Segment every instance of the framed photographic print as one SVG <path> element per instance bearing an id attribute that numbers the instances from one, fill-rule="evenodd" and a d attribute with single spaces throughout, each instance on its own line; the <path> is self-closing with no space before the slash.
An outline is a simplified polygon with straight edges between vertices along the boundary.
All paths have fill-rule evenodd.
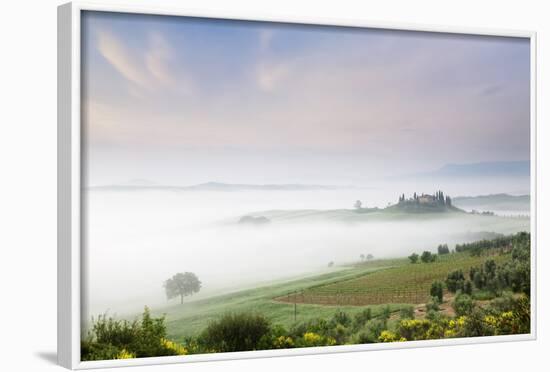
<path id="1" fill-rule="evenodd" d="M 60 365 L 76 369 L 493 342 L 528 340 L 536 337 L 535 300 L 536 206 L 535 173 L 535 33 L 419 27 L 358 21 L 233 15 L 73 2 L 58 8 L 58 276 L 58 352 Z"/>

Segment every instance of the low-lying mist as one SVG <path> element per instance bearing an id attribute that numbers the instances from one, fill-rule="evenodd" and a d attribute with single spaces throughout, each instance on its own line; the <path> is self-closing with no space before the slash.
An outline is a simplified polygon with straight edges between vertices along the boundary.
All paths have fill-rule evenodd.
<path id="1" fill-rule="evenodd" d="M 362 199 L 366 205 L 383 207 L 397 198 L 398 193 L 385 189 L 342 189 L 309 191 L 249 191 L 227 192 L 205 191 L 86 191 L 85 203 L 83 266 L 83 319 L 104 312 L 123 314 L 140 311 L 145 306 L 167 305 L 162 283 L 175 273 L 188 271 L 196 273 L 204 287 L 196 298 L 287 278 L 328 270 L 327 265 L 332 260 L 336 266 L 358 261 L 361 254 L 371 254 L 378 258 L 408 255 L 414 251 L 435 250 L 439 243 L 455 244 L 468 239 L 468 233 L 482 231 L 482 227 L 467 223 L 464 217 L 437 219 L 415 219 L 349 224 L 330 220 L 313 222 L 303 221 L 279 223 L 275 222 L 260 226 L 237 224 L 239 218 L 252 212 L 273 209 L 281 210 L 312 209 L 351 209 L 356 199 Z"/>

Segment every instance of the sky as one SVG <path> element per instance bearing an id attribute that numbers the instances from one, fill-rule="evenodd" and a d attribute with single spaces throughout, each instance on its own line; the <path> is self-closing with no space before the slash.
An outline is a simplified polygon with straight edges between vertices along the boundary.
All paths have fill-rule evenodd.
<path id="1" fill-rule="evenodd" d="M 232 183 L 297 183 L 366 186 L 371 180 L 439 169 L 446 164 L 529 160 L 530 148 L 530 52 L 528 39 L 369 29 L 94 12 L 85 11 L 82 18 L 82 110 L 86 182 L 88 186 L 140 182 L 173 185 L 187 185 L 213 181 Z"/>

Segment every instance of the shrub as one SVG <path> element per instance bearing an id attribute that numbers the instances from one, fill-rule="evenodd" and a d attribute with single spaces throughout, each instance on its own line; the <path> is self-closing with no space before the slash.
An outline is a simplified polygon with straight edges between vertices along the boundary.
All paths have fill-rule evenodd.
<path id="1" fill-rule="evenodd" d="M 470 280 L 466 280 L 464 283 L 463 287 L 463 291 L 465 294 L 472 295 L 473 290 L 473 286 L 471 281 Z"/>
<path id="2" fill-rule="evenodd" d="M 400 309 L 400 319 L 414 319 L 414 307 L 412 306 L 407 306 Z"/>
<path id="3" fill-rule="evenodd" d="M 217 321 L 211 322 L 203 332 L 200 337 L 200 341 L 206 349 L 218 352 L 228 352 L 254 350 L 258 349 L 260 342 L 264 337 L 268 337 L 271 330 L 270 323 L 266 318 L 261 315 L 250 314 L 246 313 L 238 314 L 227 314 Z"/>
<path id="4" fill-rule="evenodd" d="M 485 322 L 494 328 L 494 334 L 504 335 L 509 334 L 515 334 L 530 333 L 530 304 L 529 297 L 523 295 L 517 298 L 506 294 L 505 296 L 495 299 L 491 304 L 487 312 L 488 315 L 484 318 Z"/>
<path id="5" fill-rule="evenodd" d="M 388 330 L 383 330 L 385 331 L 382 331 L 378 339 L 381 342 L 398 342 L 407 341 L 406 339 L 401 337 L 397 334 Z"/>
<path id="6" fill-rule="evenodd" d="M 337 311 L 333 316 L 331 320 L 332 327 L 339 324 L 343 325 L 347 327 L 348 326 L 352 323 L 352 319 L 347 313 L 342 311 Z"/>
<path id="7" fill-rule="evenodd" d="M 431 309 L 426 312 L 426 319 L 433 321 L 438 320 L 440 320 L 443 316 L 442 314 L 435 310 Z"/>
<path id="8" fill-rule="evenodd" d="M 336 344 L 344 344 L 349 334 L 348 330 L 345 326 L 341 324 L 337 324 L 331 331 L 330 334 L 330 338 L 334 339 Z"/>
<path id="9" fill-rule="evenodd" d="M 359 332 L 354 335 L 353 340 L 356 343 L 364 344 L 365 343 L 373 343 L 378 342 L 378 339 L 383 330 L 387 327 L 384 321 L 379 319 L 373 319 L 368 321 L 365 325 Z"/>
<path id="10" fill-rule="evenodd" d="M 389 305 L 387 305 L 382 308 L 382 312 L 380 316 L 384 321 L 386 321 L 390 318 L 391 314 L 391 309 Z"/>
<path id="11" fill-rule="evenodd" d="M 164 317 L 154 318 L 150 315 L 150 310 L 146 307 L 140 320 L 129 321 L 125 320 L 119 320 L 103 315 L 92 321 L 91 328 L 87 336 L 81 343 L 81 360 L 103 360 L 123 358 L 135 358 L 186 354 L 187 350 L 182 346 L 166 339 L 166 328 L 164 322 Z"/>
<path id="12" fill-rule="evenodd" d="M 419 256 L 418 254 L 414 253 L 409 256 L 408 257 L 412 264 L 414 264 L 418 262 Z"/>
<path id="13" fill-rule="evenodd" d="M 313 319 L 308 321 L 299 323 L 292 326 L 290 330 L 289 335 L 295 338 L 302 337 L 304 333 L 308 332 L 312 332 L 321 334 L 326 335 L 330 332 L 331 328 L 335 326 L 325 319 L 321 318 L 316 318 L 318 319 Z"/>
<path id="14" fill-rule="evenodd" d="M 371 320 L 372 318 L 372 313 L 371 308 L 366 308 L 366 309 L 356 314 L 354 318 L 354 326 L 356 329 L 361 327 L 365 325 L 367 321 Z"/>
<path id="15" fill-rule="evenodd" d="M 274 349 L 285 349 L 294 347 L 294 342 L 292 338 L 288 336 L 287 336 L 282 335 L 277 337 L 273 340 L 272 345 Z"/>
<path id="16" fill-rule="evenodd" d="M 435 311 L 436 312 L 440 310 L 439 305 L 441 303 L 438 297 L 434 296 L 432 296 L 430 300 L 426 305 L 426 310 L 427 312 L 431 311 Z"/>
<path id="17" fill-rule="evenodd" d="M 428 251 L 424 251 L 420 257 L 421 261 L 425 263 L 435 262 L 437 256 Z"/>
<path id="18" fill-rule="evenodd" d="M 439 281 L 434 281 L 431 286 L 430 291 L 430 295 L 433 297 L 431 298 L 435 297 L 437 298 L 439 303 L 442 303 L 443 297 L 443 283 Z"/>
<path id="19" fill-rule="evenodd" d="M 471 297 L 469 295 L 462 293 L 461 293 L 456 296 L 454 302 L 453 300 L 452 306 L 455 311 L 457 315 L 457 316 L 468 315 L 471 313 L 474 308 L 474 304 Z"/>
<path id="20" fill-rule="evenodd" d="M 445 282 L 448 290 L 454 293 L 458 291 L 463 289 L 463 287 L 465 279 L 462 270 L 456 270 L 450 273 L 449 273 Z"/>
<path id="21" fill-rule="evenodd" d="M 330 337 L 323 336 L 316 333 L 310 332 L 306 332 L 300 340 L 299 338 L 298 345 L 302 347 L 326 346 L 331 346 L 336 344 L 336 340 Z"/>
<path id="22" fill-rule="evenodd" d="M 485 321 L 485 316 L 484 311 L 478 308 L 474 308 L 471 313 L 467 316 L 460 317 L 463 319 L 463 325 L 460 330 L 457 336 L 462 337 L 473 337 L 493 335 L 492 331 Z"/>
<path id="23" fill-rule="evenodd" d="M 400 320 L 398 327 L 398 332 L 401 336 L 407 340 L 423 340 L 427 338 L 427 333 L 431 326 L 431 321 L 429 320 L 407 319 L 409 320 Z"/>

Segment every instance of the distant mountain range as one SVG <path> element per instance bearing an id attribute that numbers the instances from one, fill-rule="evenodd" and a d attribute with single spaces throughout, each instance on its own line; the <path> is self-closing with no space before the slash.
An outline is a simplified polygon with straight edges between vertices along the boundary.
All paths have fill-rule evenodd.
<path id="1" fill-rule="evenodd" d="M 328 190 L 332 190 L 354 188 L 360 187 L 348 186 L 317 185 L 297 184 L 266 184 L 262 185 L 244 184 L 234 184 L 215 182 L 209 182 L 195 185 L 185 186 L 175 186 L 159 185 L 148 182 L 146 183 L 142 182 L 135 184 L 134 182 L 127 184 L 96 186 L 90 187 L 91 189 L 98 190 L 156 190 L 193 191 L 240 191 L 263 190 L 288 191 Z"/>
<path id="2" fill-rule="evenodd" d="M 530 161 L 501 161 L 499 162 L 484 162 L 464 164 L 448 164 L 437 170 L 432 172 L 422 173 L 418 175 L 422 176 L 443 177 L 530 177 Z"/>
<path id="3" fill-rule="evenodd" d="M 523 212 L 527 214 L 529 213 L 531 200 L 529 195 L 514 195 L 504 194 L 499 194 L 483 195 L 474 197 L 466 196 L 461 196 L 453 198 L 453 203 L 463 209 L 469 210 L 474 209 L 480 211 L 494 211 Z"/>

